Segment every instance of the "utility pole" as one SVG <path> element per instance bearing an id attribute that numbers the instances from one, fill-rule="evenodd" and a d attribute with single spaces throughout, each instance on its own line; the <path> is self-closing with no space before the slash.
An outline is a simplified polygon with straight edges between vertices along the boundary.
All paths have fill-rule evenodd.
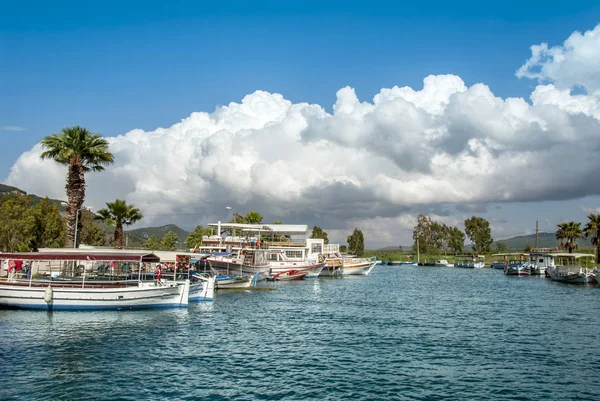
<path id="1" fill-rule="evenodd" d="M 535 248 L 537 252 L 538 244 L 538 221 L 536 221 L 536 231 L 535 244 Z"/>
<path id="2" fill-rule="evenodd" d="M 420 263 L 420 257 L 419 242 L 419 238 L 416 239 L 417 257 L 417 262 Z"/>

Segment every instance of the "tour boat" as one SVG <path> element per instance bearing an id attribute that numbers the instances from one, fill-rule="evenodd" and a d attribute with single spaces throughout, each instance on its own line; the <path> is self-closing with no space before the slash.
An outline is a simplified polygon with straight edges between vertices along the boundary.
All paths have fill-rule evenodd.
<path id="1" fill-rule="evenodd" d="M 0 253 L 0 260 L 22 260 L 31 262 L 31 271 L 28 279 L 19 279 L 10 271 L 8 281 L 0 281 L 0 308 L 37 309 L 53 311 L 66 310 L 111 310 L 188 307 L 190 281 L 166 283 L 159 281 L 144 282 L 139 280 L 131 282 L 99 280 L 91 275 L 86 282 L 86 265 L 81 263 L 106 262 L 123 264 L 132 263 L 155 263 L 160 261 L 156 255 L 149 253 L 123 253 L 83 252 L 75 250 L 71 251 L 24 253 Z M 55 280 L 51 272 L 53 263 L 59 261 L 63 272 L 72 261 L 71 273 L 76 274 L 83 265 L 83 277 L 75 279 Z M 33 279 L 34 276 L 47 276 L 49 279 Z"/>
<path id="2" fill-rule="evenodd" d="M 574 253 L 552 253 L 554 254 L 546 254 L 554 258 L 559 258 L 565 262 L 565 264 L 557 264 L 547 267 L 546 273 L 552 280 L 561 282 L 577 284 L 584 284 L 596 282 L 596 279 L 592 269 L 583 267 L 580 265 L 574 265 L 582 258 L 591 258 L 592 262 L 594 262 L 594 255 L 590 254 Z"/>
<path id="3" fill-rule="evenodd" d="M 223 255 L 217 255 L 209 256 L 207 260 L 211 268 L 215 270 L 219 275 L 232 276 L 252 276 L 256 273 L 265 276 L 269 273 L 270 267 L 268 259 L 269 250 L 261 249 L 248 249 L 244 248 L 238 253 L 234 253 Z"/>
<path id="4" fill-rule="evenodd" d="M 531 269 L 531 275 L 540 275 L 545 276 L 547 269 L 554 266 L 554 257 L 550 254 L 543 252 L 530 252 L 529 258 Z"/>

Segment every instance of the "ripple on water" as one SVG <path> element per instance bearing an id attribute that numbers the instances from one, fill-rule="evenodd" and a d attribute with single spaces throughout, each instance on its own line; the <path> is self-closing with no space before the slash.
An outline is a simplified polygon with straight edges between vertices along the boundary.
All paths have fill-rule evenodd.
<path id="1" fill-rule="evenodd" d="M 0 346 L 0 395 L 2 399 L 112 399 L 135 400 L 153 399 L 268 400 L 282 399 L 349 400 L 449 400 L 462 399 L 495 400 L 598 399 L 600 366 L 600 315 L 598 311 L 598 288 L 563 286 L 540 277 L 513 278 L 496 271 L 443 268 L 377 267 L 371 276 L 274 284 L 276 291 L 218 293 L 214 304 L 191 305 L 188 310 L 129 312 L 60 313 L 0 311 L 0 331 L 5 339 Z"/>

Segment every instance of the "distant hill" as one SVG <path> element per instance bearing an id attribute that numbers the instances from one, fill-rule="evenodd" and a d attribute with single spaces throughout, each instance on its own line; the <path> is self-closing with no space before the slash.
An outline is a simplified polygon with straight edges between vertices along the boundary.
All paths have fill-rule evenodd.
<path id="1" fill-rule="evenodd" d="M 31 195 L 32 199 L 34 205 L 38 204 L 44 198 L 33 194 L 27 194 L 27 192 L 15 187 L 2 184 L 0 184 L 0 196 L 7 194 L 12 194 Z M 61 205 L 61 200 L 54 199 L 50 199 L 50 202 L 57 205 L 60 211 L 64 211 L 66 210 L 65 206 Z"/>
<path id="2" fill-rule="evenodd" d="M 530 234 L 532 235 L 518 236 L 503 240 L 495 241 L 492 246 L 492 249 L 496 249 L 497 242 L 502 242 L 507 245 L 509 250 L 522 250 L 529 245 L 533 247 L 535 246 L 535 234 Z M 560 241 L 556 239 L 556 236 L 554 232 L 538 232 L 538 248 L 554 248 L 558 246 Z M 582 240 L 576 240 L 579 246 L 585 248 L 592 247 L 591 239 L 586 239 Z"/>
<path id="3" fill-rule="evenodd" d="M 183 229 L 174 224 L 167 224 L 167 225 L 156 227 L 148 227 L 131 230 L 126 231 L 128 237 L 128 248 L 138 248 L 143 247 L 145 243 L 150 236 L 154 235 L 160 238 L 164 237 L 164 235 L 170 231 L 173 231 L 179 237 L 180 247 L 185 247 L 184 243 L 189 235 L 190 232 Z"/>

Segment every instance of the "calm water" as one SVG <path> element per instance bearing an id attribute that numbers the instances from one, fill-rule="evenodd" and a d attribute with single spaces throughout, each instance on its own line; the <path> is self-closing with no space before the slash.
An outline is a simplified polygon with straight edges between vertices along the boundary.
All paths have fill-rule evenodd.
<path id="1" fill-rule="evenodd" d="M 600 288 L 570 286 L 535 277 L 505 277 L 501 271 L 444 268 L 376 267 L 371 276 L 275 284 L 276 291 L 218 293 L 215 303 L 194 305 L 187 310 L 132 312 L 50 313 L 21 311 L 0 311 L 0 399 L 118 399 L 129 400 L 152 399 L 323 399 L 340 400 L 363 399 L 383 400 L 394 399 L 512 399 L 529 400 L 600 399 Z"/>

